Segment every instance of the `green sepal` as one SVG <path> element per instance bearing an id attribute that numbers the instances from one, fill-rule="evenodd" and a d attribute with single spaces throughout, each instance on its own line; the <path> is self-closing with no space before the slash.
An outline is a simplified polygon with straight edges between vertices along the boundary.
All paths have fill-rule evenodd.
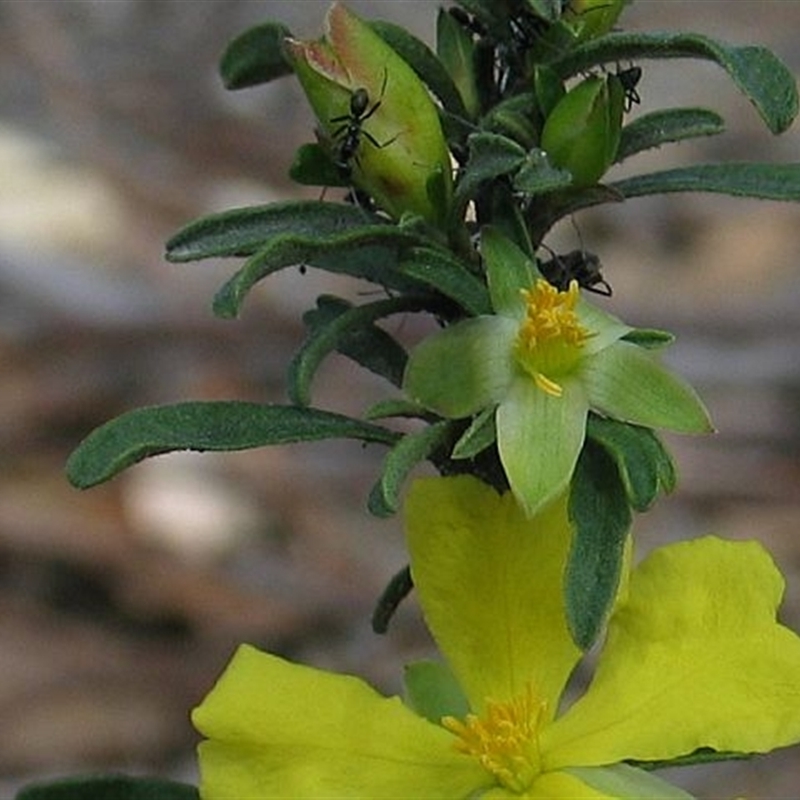
<path id="1" fill-rule="evenodd" d="M 445 67 L 433 51 L 423 42 L 401 26 L 382 20 L 369 21 L 369 26 L 411 67 L 420 79 L 441 102 L 446 110 L 458 116 L 467 117 L 467 112 L 458 89 Z"/>
<path id="2" fill-rule="evenodd" d="M 385 456 L 380 479 L 373 486 L 368 499 L 368 509 L 374 515 L 381 518 L 391 516 L 399 509 L 402 485 L 409 473 L 416 465 L 432 456 L 436 451 L 441 449 L 452 436 L 452 421 L 440 421 L 403 436 Z"/>
<path id="3" fill-rule="evenodd" d="M 480 125 L 483 132 L 492 133 L 505 136 L 516 142 L 527 149 L 537 143 L 540 124 L 538 117 L 538 105 L 535 94 L 531 92 L 524 92 L 510 97 L 498 103 L 482 118 Z"/>
<path id="4" fill-rule="evenodd" d="M 318 143 L 305 143 L 297 149 L 289 169 L 289 176 L 295 182 L 302 185 L 336 187 L 347 187 L 349 182 L 332 160 L 329 151 Z"/>
<path id="5" fill-rule="evenodd" d="M 252 256 L 274 237 L 285 233 L 317 240 L 358 227 L 382 225 L 389 227 L 380 217 L 370 214 L 361 208 L 340 203 L 300 200 L 235 209 L 202 217 L 183 227 L 167 241 L 165 254 L 168 261 L 179 263 L 213 257 Z"/>
<path id="6" fill-rule="evenodd" d="M 658 329 L 640 328 L 634 328 L 622 336 L 621 339 L 646 349 L 657 350 L 669 345 L 675 341 L 675 337 L 672 333 Z"/>
<path id="7" fill-rule="evenodd" d="M 397 226 L 379 225 L 365 226 L 327 234 L 298 235 L 291 233 L 275 236 L 247 260 L 243 266 L 222 286 L 215 296 L 213 304 L 214 313 L 221 318 L 234 318 L 238 316 L 245 299 L 255 284 L 264 278 L 284 268 L 300 264 L 368 280 L 384 287 L 408 292 L 419 286 L 407 279 L 403 281 L 394 268 L 400 248 L 425 241 L 415 234 L 411 234 Z"/>
<path id="8" fill-rule="evenodd" d="M 646 150 L 659 147 L 663 145 L 697 137 L 715 135 L 723 132 L 725 128 L 724 119 L 714 112 L 703 108 L 678 108 L 656 111 L 638 117 L 622 129 L 620 141 L 615 160 L 618 164 L 631 156 Z"/>
<path id="9" fill-rule="evenodd" d="M 148 457 L 178 450 L 211 451 L 228 451 L 249 449 L 257 447 L 334 438 L 351 438 L 390 445 L 395 443 L 399 435 L 382 427 L 323 410 L 237 401 L 202 401 L 140 408 L 126 413 L 93 430 L 70 455 L 66 465 L 67 478 L 76 488 L 85 489 L 110 479 L 128 467 Z"/>
<path id="10" fill-rule="evenodd" d="M 562 78 L 574 76 L 600 64 L 633 61 L 648 58 L 699 58 L 713 61 L 726 71 L 739 89 L 752 103 L 771 132 L 777 134 L 787 130 L 798 113 L 798 95 L 795 79 L 790 70 L 769 50 L 760 46 L 732 46 L 699 34 L 658 32 L 654 33 L 611 33 L 572 50 L 551 64 Z"/>
<path id="11" fill-rule="evenodd" d="M 657 436 L 651 429 L 624 423 L 590 414 L 587 423 L 587 437 L 603 447 L 615 464 L 625 489 L 628 502 L 635 511 L 642 512 L 651 507 L 660 492 L 669 493 L 674 490 L 677 478 L 674 462 Z"/>
<path id="12" fill-rule="evenodd" d="M 477 414 L 468 427 L 455 444 L 450 457 L 456 460 L 471 459 L 496 442 L 495 407 L 488 407 Z"/>
<path id="13" fill-rule="evenodd" d="M 543 118 L 547 117 L 566 93 L 563 81 L 552 68 L 544 64 L 537 64 L 534 68 L 533 80 L 534 84 L 534 90 L 539 110 Z"/>
<path id="14" fill-rule="evenodd" d="M 411 295 L 403 295 L 345 309 L 339 308 L 336 314 L 327 313 L 323 316 L 310 317 L 311 327 L 308 337 L 292 359 L 288 372 L 288 395 L 295 405 L 306 406 L 310 403 L 310 387 L 312 379 L 323 359 L 332 352 L 344 348 L 356 356 L 355 360 L 393 382 L 397 379 L 399 384 L 405 364 L 405 353 L 398 344 L 385 354 L 380 351 L 389 336 L 373 326 L 374 321 L 394 314 L 426 310 L 426 299 Z"/>
<path id="15" fill-rule="evenodd" d="M 275 22 L 269 22 L 249 29 L 238 36 L 228 44 L 221 58 L 219 69 L 225 89 L 235 90 L 262 84 L 292 73 L 294 68 L 284 52 L 283 40 L 292 34 L 285 25 Z"/>
<path id="16" fill-rule="evenodd" d="M 722 164 L 704 164 L 662 171 L 628 178 L 611 183 L 609 187 L 619 192 L 626 198 L 674 192 L 711 192 L 736 196 L 796 202 L 800 201 L 800 163 L 765 163 L 733 162 Z"/>
<path id="17" fill-rule="evenodd" d="M 423 660 L 406 665 L 404 669 L 404 701 L 416 713 L 435 724 L 441 724 L 442 717 L 449 716 L 464 719 L 471 710 L 468 701 L 448 666 L 442 661 Z"/>
<path id="18" fill-rule="evenodd" d="M 335 349 L 361 366 L 382 377 L 397 386 L 401 384 L 407 358 L 406 350 L 391 336 L 385 331 L 360 317 L 356 317 L 351 325 L 342 330 L 337 338 Z M 303 320 L 313 335 L 325 335 L 325 329 L 344 314 L 354 310 L 353 304 L 345 300 L 329 295 L 324 295 L 317 298 L 317 308 L 307 311 L 303 316 Z"/>
<path id="19" fill-rule="evenodd" d="M 567 187 L 572 183 L 573 175 L 567 170 L 553 166 L 549 160 L 546 153 L 538 148 L 532 148 L 528 153 L 525 160 L 514 177 L 513 184 L 515 190 L 531 197 Z"/>
<path id="20" fill-rule="evenodd" d="M 614 462 L 604 449 L 590 440 L 586 440 L 573 473 L 570 490 L 568 512 L 575 531 L 572 545 L 565 572 L 565 606 L 568 625 L 575 644 L 583 650 L 589 649 L 602 629 L 618 589 L 628 532 L 632 521 L 632 516 L 623 482 Z"/>
<path id="21" fill-rule="evenodd" d="M 458 90 L 467 116 L 473 120 L 480 112 L 480 99 L 477 92 L 474 64 L 474 43 L 471 33 L 466 30 L 443 8 L 439 8 L 437 16 L 436 33 L 436 49 L 438 58 L 444 66 Z"/>
<path id="22" fill-rule="evenodd" d="M 515 172 L 525 162 L 526 150 L 513 140 L 495 133 L 481 132 L 468 136 L 469 160 L 458 180 L 455 193 L 456 205 L 465 205 L 473 196 L 482 182 Z"/>
<path id="23" fill-rule="evenodd" d="M 108 774 L 79 776 L 49 781 L 36 782 L 22 788 L 15 796 L 16 800 L 199 800 L 199 793 L 197 787 L 164 779 L 145 777 L 132 777 L 121 775 Z"/>
<path id="24" fill-rule="evenodd" d="M 446 251 L 432 248 L 412 248 L 401 260 L 395 268 L 397 273 L 411 278 L 415 281 L 425 284 L 456 303 L 469 315 L 474 316 L 491 313 L 491 306 L 486 285 L 461 261 L 455 258 Z"/>

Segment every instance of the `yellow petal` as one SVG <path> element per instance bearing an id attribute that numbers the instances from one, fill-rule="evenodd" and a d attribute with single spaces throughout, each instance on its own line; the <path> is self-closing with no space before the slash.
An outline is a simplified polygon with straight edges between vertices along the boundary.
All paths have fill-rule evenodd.
<path id="1" fill-rule="evenodd" d="M 763 752 L 800 741 L 800 638 L 774 620 L 783 591 L 783 579 L 768 554 L 758 542 L 728 542 L 712 537 L 667 546 L 650 555 L 633 573 L 627 597 L 615 611 L 594 681 L 585 696 L 541 735 L 543 758 L 548 767 L 609 764 L 628 758 L 644 760 L 670 759 L 706 746 L 720 751 Z"/>
<path id="2" fill-rule="evenodd" d="M 541 775 L 530 788 L 522 796 L 502 788 L 495 788 L 481 795 L 481 800 L 537 800 L 618 800 L 615 796 L 600 791 L 589 786 L 576 777 L 563 772 Z"/>
<path id="3" fill-rule="evenodd" d="M 471 792 L 491 784 L 486 773 L 474 760 L 455 751 L 451 734 L 415 715 L 397 698 L 385 698 L 359 679 L 296 665 L 243 644 L 219 681 L 193 715 L 193 723 L 207 739 L 199 748 L 202 797 L 206 800 L 254 800 L 258 798 L 392 798 L 405 797 L 448 798 L 467 796 Z"/>
<path id="4" fill-rule="evenodd" d="M 565 623 L 562 577 L 572 534 L 566 517 L 566 500 L 562 498 L 539 516 L 528 519 L 510 492 L 502 496 L 472 476 L 420 479 L 413 484 L 406 503 L 406 527 L 413 576 L 427 622 L 475 712 L 481 710 L 487 697 L 501 702 L 523 694 L 530 682 L 537 695 L 548 703 L 544 718 L 551 719 L 563 686 L 579 656 Z"/>

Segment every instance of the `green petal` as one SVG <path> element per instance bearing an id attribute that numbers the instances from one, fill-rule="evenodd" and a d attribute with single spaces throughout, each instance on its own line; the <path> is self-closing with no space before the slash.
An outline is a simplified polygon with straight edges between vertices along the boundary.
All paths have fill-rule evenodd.
<path id="1" fill-rule="evenodd" d="M 516 378 L 498 408 L 496 422 L 499 454 L 511 488 L 529 515 L 533 515 L 565 490 L 569 482 L 584 439 L 588 405 L 582 385 L 574 380 L 562 382 L 563 393 L 561 397 L 554 397 L 539 389 L 528 376 Z"/>
<path id="2" fill-rule="evenodd" d="M 404 390 L 416 402 L 448 418 L 459 418 L 471 415 L 489 405 L 496 403 L 503 397 L 513 375 L 512 344 L 518 326 L 512 320 L 496 316 L 482 316 L 457 323 L 424 339 L 413 351 L 407 365 L 403 383 Z"/>
<path id="3" fill-rule="evenodd" d="M 668 783 L 652 773 L 623 764 L 618 764 L 608 767 L 600 767 L 572 768 L 566 771 L 583 780 L 589 785 L 606 792 L 616 800 L 693 800 L 692 796 L 681 789 Z"/>
<path id="4" fill-rule="evenodd" d="M 484 260 L 492 306 L 496 313 L 520 319 L 525 316 L 525 303 L 520 291 L 530 288 L 534 281 L 535 264 L 522 250 L 495 228 L 486 225 L 481 232 L 481 254 Z"/>
<path id="5" fill-rule="evenodd" d="M 304 799 L 311 797 L 363 798 L 429 797 L 446 799 L 466 795 L 490 783 L 476 761 L 455 751 L 451 734 L 415 715 L 397 698 L 384 698 L 359 679 L 296 665 L 243 644 L 214 688 L 192 715 L 195 726 L 208 739 L 199 746 L 202 797 L 207 800 L 280 797 Z"/>
<path id="6" fill-rule="evenodd" d="M 547 705 L 548 719 L 554 714 L 563 686 L 581 653 L 569 636 L 564 611 L 562 576 L 571 538 L 565 499 L 553 504 L 540 516 L 529 520 L 509 492 L 501 496 L 472 476 L 420 479 L 412 485 L 406 504 L 406 530 L 414 580 L 428 625 L 474 710 L 479 711 L 488 697 L 500 702 L 520 695 L 529 681 Z"/>
<path id="7" fill-rule="evenodd" d="M 585 360 L 581 374 L 587 388 L 591 407 L 614 418 L 648 427 L 668 429 L 686 433 L 706 433 L 714 430 L 707 412 L 695 391 L 684 381 L 660 365 L 652 352 L 623 341 L 619 341 Z"/>
<path id="8" fill-rule="evenodd" d="M 800 741 L 800 637 L 776 622 L 776 611 L 783 593 L 783 579 L 768 554 L 758 542 L 732 542 L 708 537 L 667 546 L 653 553 L 632 574 L 627 597 L 615 611 L 593 683 L 586 694 L 542 734 L 541 744 L 548 767 L 609 764 L 624 760 L 667 760 L 705 748 L 736 752 L 764 752 Z"/>
<path id="9" fill-rule="evenodd" d="M 584 352 L 588 355 L 592 355 L 604 349 L 633 330 L 632 328 L 614 316 L 606 312 L 580 297 L 577 307 L 577 312 L 581 325 L 593 333 L 592 337 L 584 343 Z"/>

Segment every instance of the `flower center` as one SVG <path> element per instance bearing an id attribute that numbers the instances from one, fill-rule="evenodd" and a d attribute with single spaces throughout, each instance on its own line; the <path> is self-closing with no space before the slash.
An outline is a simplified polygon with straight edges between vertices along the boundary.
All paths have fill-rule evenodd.
<path id="1" fill-rule="evenodd" d="M 506 788 L 514 792 L 523 793 L 530 786 L 541 770 L 541 764 L 538 740 L 538 729 L 546 704 L 537 698 L 529 685 L 524 694 L 507 702 L 498 702 L 487 700 L 483 716 L 468 714 L 464 721 L 449 716 L 442 719 L 443 726 L 458 737 L 456 748 L 461 752 L 472 756 Z"/>
<path id="2" fill-rule="evenodd" d="M 571 281 L 566 291 L 560 291 L 543 279 L 539 279 L 531 290 L 521 290 L 526 303 L 526 316 L 517 333 L 514 350 L 517 361 L 524 370 L 532 376 L 538 387 L 552 396 L 560 397 L 564 389 L 553 379 L 570 373 L 580 360 L 584 343 L 593 334 L 580 324 L 575 308 L 579 297 L 579 289 L 576 281 Z"/>

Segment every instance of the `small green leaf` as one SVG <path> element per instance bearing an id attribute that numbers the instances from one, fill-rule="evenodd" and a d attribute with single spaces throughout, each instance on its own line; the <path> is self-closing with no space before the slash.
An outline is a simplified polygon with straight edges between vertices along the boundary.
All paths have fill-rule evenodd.
<path id="1" fill-rule="evenodd" d="M 542 194 L 569 186 L 573 179 L 572 174 L 567 170 L 554 167 L 550 162 L 545 152 L 537 148 L 533 148 L 529 152 L 524 162 L 514 177 L 513 181 L 514 189 L 519 192 L 531 196 Z"/>
<path id="2" fill-rule="evenodd" d="M 236 209 L 203 217 L 188 224 L 171 237 L 166 246 L 166 259 L 172 262 L 185 262 L 212 257 L 247 256 L 254 254 L 274 237 L 285 233 L 316 240 L 367 225 L 371 226 L 384 224 L 383 219 L 355 206 L 317 201 L 289 201 Z"/>
<path id="3" fill-rule="evenodd" d="M 220 73 L 225 87 L 230 90 L 240 89 L 268 82 L 292 73 L 293 69 L 291 62 L 287 59 L 283 49 L 284 38 L 291 35 L 287 27 L 278 22 L 269 22 L 249 29 L 230 42 L 223 53 L 220 64 Z"/>
<path id="4" fill-rule="evenodd" d="M 451 457 L 456 460 L 469 459 L 473 458 L 496 442 L 495 414 L 496 408 L 489 407 L 477 414 L 467 429 L 461 436 L 453 447 Z"/>
<path id="5" fill-rule="evenodd" d="M 389 517 L 399 509 L 402 485 L 410 471 L 419 463 L 430 457 L 438 450 L 443 447 L 452 434 L 452 423 L 448 421 L 441 421 L 401 437 L 387 454 L 384 460 L 381 477 L 372 488 L 368 502 L 368 508 L 372 514 L 378 517 Z"/>
<path id="6" fill-rule="evenodd" d="M 725 130 L 724 120 L 716 112 L 701 108 L 681 108 L 661 110 L 640 116 L 622 129 L 620 141 L 615 160 L 618 164 L 631 156 L 648 149 L 659 147 L 665 144 L 702 136 L 717 135 Z"/>
<path id="7" fill-rule="evenodd" d="M 468 702 L 451 671 L 445 663 L 437 661 L 419 661 L 405 666 L 404 674 L 405 700 L 408 706 L 418 714 L 438 726 L 444 716 L 453 716 L 462 720 L 471 710 Z"/>
<path id="8" fill-rule="evenodd" d="M 396 268 L 397 272 L 429 286 L 455 302 L 468 314 L 474 316 L 491 313 L 491 307 L 486 286 L 465 264 L 444 251 L 431 248 L 414 248 L 400 262 Z"/>
<path id="9" fill-rule="evenodd" d="M 78 776 L 65 779 L 33 783 L 19 791 L 16 796 L 16 800 L 200 800 L 197 788 L 186 784 L 155 778 L 137 778 L 118 775 L 102 775 L 100 776 Z"/>
<path id="10" fill-rule="evenodd" d="M 705 164 L 657 172 L 612 182 L 609 186 L 627 198 L 674 192 L 712 192 L 745 197 L 800 202 L 800 163 L 769 164 L 765 163 L 734 162 L 722 164 Z"/>
<path id="11" fill-rule="evenodd" d="M 587 439 L 579 457 L 572 480 L 569 501 L 569 516 L 575 527 L 574 538 L 565 573 L 565 599 L 567 619 L 574 642 L 585 651 L 593 644 L 604 624 L 618 588 L 627 537 L 632 518 L 624 487 L 615 464 L 605 450 Z"/>
<path id="12" fill-rule="evenodd" d="M 448 112 L 464 117 L 468 116 L 467 112 L 458 89 L 442 63 L 427 45 L 404 28 L 398 25 L 384 21 L 370 21 L 370 27 L 405 60 L 439 100 Z"/>
<path id="13" fill-rule="evenodd" d="M 204 401 L 140 408 L 126 413 L 108 422 L 91 432 L 72 453 L 66 465 L 67 477 L 74 486 L 84 489 L 106 481 L 128 467 L 148 457 L 177 450 L 226 451 L 332 438 L 352 438 L 392 445 L 399 435 L 382 427 L 323 410 L 235 401 Z"/>
<path id="14" fill-rule="evenodd" d="M 647 510 L 654 502 L 660 492 L 668 493 L 674 488 L 675 470 L 673 461 L 654 432 L 650 429 L 599 417 L 591 414 L 587 423 L 587 436 L 603 447 L 615 463 L 624 486 L 628 500 L 633 509 L 639 512 Z"/>
<path id="15" fill-rule="evenodd" d="M 711 748 L 700 748 L 686 755 L 667 760 L 651 761 L 638 761 L 630 758 L 627 763 L 644 770 L 657 770 L 672 767 L 681 767 L 725 761 L 736 760 L 747 760 L 753 757 L 753 753 L 745 753 L 730 751 L 718 751 Z"/>
<path id="16" fill-rule="evenodd" d="M 289 169 L 289 175 L 292 180 L 302 185 L 336 187 L 348 187 L 349 182 L 332 160 L 329 152 L 318 143 L 305 143 L 298 148 Z"/>
<path id="17" fill-rule="evenodd" d="M 394 380 L 396 368 L 400 365 L 384 361 L 383 356 L 388 354 L 376 354 L 373 350 L 368 354 L 365 349 L 367 342 L 364 338 L 375 320 L 399 313 L 426 310 L 427 299 L 418 296 L 406 295 L 378 301 L 340 311 L 335 317 L 330 314 L 326 315 L 324 325 L 321 316 L 317 318 L 318 325 L 312 328 L 309 336 L 295 355 L 289 367 L 288 390 L 290 398 L 295 405 L 306 406 L 310 403 L 310 386 L 314 375 L 322 360 L 330 353 L 341 348 L 351 348 L 370 365 L 386 371 Z M 370 343 L 375 344 L 377 334 L 370 336 Z M 358 342 L 355 337 L 361 337 Z"/>
<path id="18" fill-rule="evenodd" d="M 480 105 L 475 78 L 474 59 L 474 50 L 475 46 L 471 32 L 466 30 L 443 8 L 439 8 L 436 27 L 437 39 L 436 51 L 438 57 L 451 77 L 458 90 L 464 106 L 465 112 L 470 118 L 475 118 L 479 113 Z"/>
<path id="19" fill-rule="evenodd" d="M 457 183 L 456 194 L 457 202 L 464 204 L 473 196 L 482 182 L 514 172 L 525 162 L 526 150 L 510 138 L 497 134 L 482 132 L 468 136 L 469 160 Z"/>
<path id="20" fill-rule="evenodd" d="M 771 132 L 778 134 L 789 128 L 798 112 L 798 93 L 794 77 L 789 69 L 768 49 L 758 46 L 732 46 L 699 34 L 660 32 L 656 33 L 611 33 L 574 49 L 550 65 L 564 78 L 580 73 L 599 64 L 653 58 L 697 58 L 711 60 L 726 70 L 739 89 L 752 103 Z"/>

